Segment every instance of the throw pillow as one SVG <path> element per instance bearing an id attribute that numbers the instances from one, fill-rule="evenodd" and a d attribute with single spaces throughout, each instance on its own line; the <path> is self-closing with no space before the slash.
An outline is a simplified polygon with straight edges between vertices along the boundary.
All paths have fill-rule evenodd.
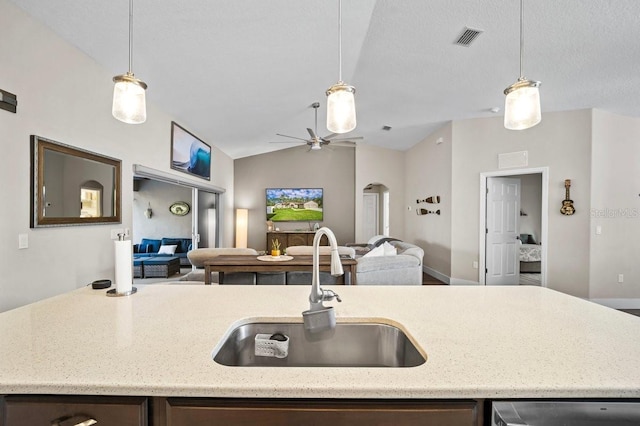
<path id="1" fill-rule="evenodd" d="M 380 247 L 382 247 L 384 252 L 384 256 L 393 256 L 397 255 L 397 248 L 387 242 L 386 242 Z"/>
<path id="2" fill-rule="evenodd" d="M 174 255 L 177 247 L 176 245 L 162 245 L 159 250 L 158 252 L 159 256 L 160 254 L 169 255 Z"/>
<path id="3" fill-rule="evenodd" d="M 377 257 L 384 256 L 384 248 L 382 245 L 372 249 L 364 255 L 362 256 L 365 257 Z"/>

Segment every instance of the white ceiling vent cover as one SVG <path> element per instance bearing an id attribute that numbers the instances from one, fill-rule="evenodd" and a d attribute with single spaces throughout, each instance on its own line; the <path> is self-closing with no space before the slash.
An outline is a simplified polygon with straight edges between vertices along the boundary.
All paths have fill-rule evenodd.
<path id="1" fill-rule="evenodd" d="M 467 27 L 466 26 L 454 44 L 467 47 L 470 46 L 483 31 L 483 30 L 474 29 Z"/>

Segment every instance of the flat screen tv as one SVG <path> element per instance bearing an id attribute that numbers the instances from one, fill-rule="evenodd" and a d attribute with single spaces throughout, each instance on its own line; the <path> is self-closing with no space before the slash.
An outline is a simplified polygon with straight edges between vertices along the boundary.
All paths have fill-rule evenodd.
<path id="1" fill-rule="evenodd" d="M 266 219 L 275 222 L 303 221 L 308 222 L 317 222 L 323 220 L 323 188 L 266 188 Z"/>

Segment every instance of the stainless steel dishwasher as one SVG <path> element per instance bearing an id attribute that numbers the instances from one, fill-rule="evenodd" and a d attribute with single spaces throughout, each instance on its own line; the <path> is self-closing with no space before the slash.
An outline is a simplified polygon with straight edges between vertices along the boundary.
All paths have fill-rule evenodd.
<path id="1" fill-rule="evenodd" d="M 492 406 L 491 426 L 628 426 L 640 426 L 640 401 L 566 401 L 538 400 L 536 401 L 493 401 Z"/>

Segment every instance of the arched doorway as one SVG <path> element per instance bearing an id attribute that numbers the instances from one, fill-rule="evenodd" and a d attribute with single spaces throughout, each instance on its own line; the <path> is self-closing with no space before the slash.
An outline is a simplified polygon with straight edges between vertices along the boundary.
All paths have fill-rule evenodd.
<path id="1" fill-rule="evenodd" d="M 104 188 L 102 184 L 94 180 L 90 180 L 81 184 L 80 191 L 81 206 L 80 217 L 102 217 L 103 190 Z"/>
<path id="2" fill-rule="evenodd" d="M 367 241 L 372 237 L 376 235 L 382 235 L 389 236 L 390 231 L 389 220 L 389 188 L 383 184 L 379 183 L 370 183 L 363 188 L 362 228 L 363 241 Z"/>

